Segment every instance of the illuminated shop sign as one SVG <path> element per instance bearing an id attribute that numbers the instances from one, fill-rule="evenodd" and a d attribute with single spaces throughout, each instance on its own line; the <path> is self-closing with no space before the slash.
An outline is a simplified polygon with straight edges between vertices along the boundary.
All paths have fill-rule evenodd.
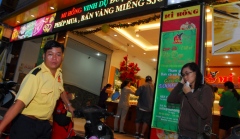
<path id="1" fill-rule="evenodd" d="M 215 86 L 222 88 L 223 88 L 223 84 L 227 81 L 230 81 L 234 83 L 235 87 L 236 88 L 240 88 L 240 78 L 239 76 L 235 76 L 231 73 L 228 75 L 225 76 L 221 75 L 223 76 L 218 76 L 217 73 L 219 72 L 215 71 L 217 72 L 210 72 L 205 78 L 205 80 L 207 83 L 212 85 Z"/>
<path id="2" fill-rule="evenodd" d="M 53 31 L 55 32 L 68 29 L 72 29 L 91 25 L 100 24 L 105 22 L 109 22 L 115 20 L 128 17 L 131 16 L 142 15 L 147 14 L 154 11 L 154 10 L 159 12 L 160 10 L 160 5 L 162 2 L 162 0 L 109 0 L 101 0 L 92 2 L 89 1 L 58 12 L 57 13 L 55 20 L 54 28 Z"/>
<path id="3" fill-rule="evenodd" d="M 23 39 L 32 37 L 41 35 L 47 33 L 51 33 L 53 28 L 55 16 L 56 16 L 56 13 L 49 15 L 36 20 L 30 22 L 14 28 L 11 39 L 11 41 L 14 41 Z"/>

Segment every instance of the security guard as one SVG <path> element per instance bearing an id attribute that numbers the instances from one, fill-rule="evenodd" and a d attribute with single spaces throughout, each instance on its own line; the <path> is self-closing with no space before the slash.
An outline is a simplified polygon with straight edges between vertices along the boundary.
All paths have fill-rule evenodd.
<path id="1" fill-rule="evenodd" d="M 74 109 L 69 102 L 67 95 L 63 88 L 62 72 L 60 68 L 63 58 L 64 46 L 55 41 L 51 40 L 46 43 L 44 47 L 44 52 L 43 56 L 44 62 L 40 65 L 28 73 L 24 79 L 21 85 L 14 104 L 11 106 L 5 115 L 0 125 L 0 132 L 12 121 L 12 125 L 10 133 L 10 139 L 47 139 L 51 137 L 51 126 L 49 122 L 57 101 L 61 95 L 61 97 L 64 103 L 68 106 L 68 110 L 73 114 Z"/>

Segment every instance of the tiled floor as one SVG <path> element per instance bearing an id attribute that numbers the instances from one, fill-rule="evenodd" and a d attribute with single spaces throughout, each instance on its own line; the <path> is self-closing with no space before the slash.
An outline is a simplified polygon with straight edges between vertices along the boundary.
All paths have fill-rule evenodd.
<path id="1" fill-rule="evenodd" d="M 78 118 L 74 118 L 74 129 L 76 132 L 78 134 L 82 136 L 84 135 L 84 129 L 85 119 Z M 125 135 L 114 133 L 114 139 L 136 139 L 132 136 L 134 135 L 123 134 Z"/>

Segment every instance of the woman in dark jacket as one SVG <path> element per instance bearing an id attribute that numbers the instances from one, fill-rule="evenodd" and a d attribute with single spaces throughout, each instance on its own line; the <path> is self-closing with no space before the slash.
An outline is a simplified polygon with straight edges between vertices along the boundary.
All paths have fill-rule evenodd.
<path id="1" fill-rule="evenodd" d="M 181 80 L 175 87 L 171 92 L 167 100 L 169 103 L 173 103 L 180 104 L 180 108 L 179 127 L 179 139 L 197 139 L 197 136 L 199 136 L 203 135 L 205 125 L 207 124 L 211 124 L 212 111 L 213 101 L 213 92 L 210 86 L 202 84 L 202 81 L 203 77 L 197 64 L 193 62 L 192 63 L 188 63 L 183 66 L 181 70 L 181 74 L 182 78 Z M 199 120 L 200 118 L 200 122 L 198 122 Z"/>
<path id="2" fill-rule="evenodd" d="M 100 106 L 102 108 L 106 109 L 106 103 L 105 103 L 108 98 L 113 92 L 112 88 L 111 90 L 112 85 L 110 84 L 105 85 L 107 86 L 103 86 L 105 87 L 101 90 L 99 99 L 98 106 Z"/>

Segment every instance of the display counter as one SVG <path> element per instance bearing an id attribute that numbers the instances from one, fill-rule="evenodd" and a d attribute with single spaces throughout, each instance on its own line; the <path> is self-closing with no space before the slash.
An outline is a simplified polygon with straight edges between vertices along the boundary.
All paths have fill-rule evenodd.
<path id="1" fill-rule="evenodd" d="M 130 101 L 131 107 L 130 107 L 126 117 L 124 129 L 124 131 L 128 133 L 129 134 L 135 134 L 135 127 L 136 111 L 136 107 L 137 101 Z M 212 132 L 216 134 L 218 134 L 219 130 L 218 125 L 219 127 L 220 113 L 220 109 L 221 109 L 219 105 L 219 100 L 215 100 L 213 106 L 212 124 Z M 115 114 L 117 113 L 117 109 L 118 101 L 112 101 L 108 100 L 107 104 L 108 110 L 109 112 L 113 112 Z M 106 124 L 111 128 L 114 129 L 114 117 L 108 117 L 106 120 Z M 145 133 L 146 135 L 151 132 L 150 131 L 146 131 L 149 133 Z M 213 138 L 215 138 L 214 136 Z"/>
<path id="2" fill-rule="evenodd" d="M 136 111 L 136 103 L 137 105 L 136 101 L 131 101 L 133 102 L 129 102 L 133 104 L 131 105 L 126 116 L 124 128 L 124 131 L 129 134 L 135 134 L 135 127 Z M 118 102 L 116 101 L 112 102 L 114 101 L 108 101 L 107 104 L 107 109 L 109 112 L 113 112 L 115 115 L 117 112 L 117 108 Z M 114 117 L 109 116 L 109 118 L 108 116 L 105 123 L 111 128 L 114 129 Z M 149 130 L 144 134 L 147 135 L 148 135 L 149 132 L 150 134 Z M 120 123 L 120 120 L 119 121 Z"/>

